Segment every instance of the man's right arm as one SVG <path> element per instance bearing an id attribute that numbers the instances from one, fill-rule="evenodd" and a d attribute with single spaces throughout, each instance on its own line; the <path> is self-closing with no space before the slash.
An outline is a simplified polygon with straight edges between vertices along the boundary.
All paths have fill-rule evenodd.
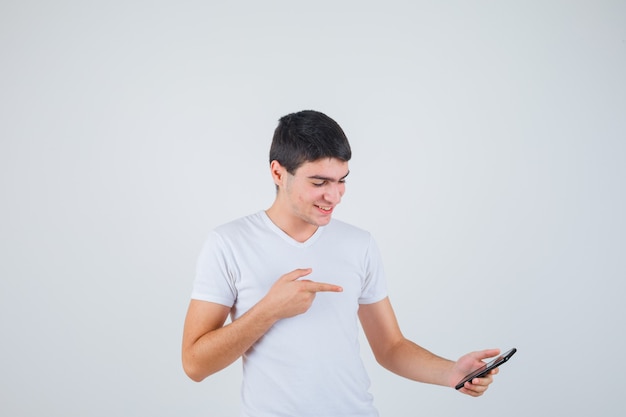
<path id="1" fill-rule="evenodd" d="M 316 293 L 322 291 L 341 292 L 342 288 L 335 285 L 298 279 L 310 274 L 311 269 L 298 269 L 281 276 L 262 299 L 242 316 L 225 326 L 224 325 L 230 311 L 230 307 L 206 301 L 191 300 L 184 325 L 182 350 L 182 358 L 184 371 L 191 379 L 198 382 L 210 375 L 223 369 L 238 359 L 279 320 L 304 313 L 310 308 Z"/>
<path id="2" fill-rule="evenodd" d="M 215 303 L 197 300 L 191 300 L 185 321 L 183 334 L 182 357 L 184 371 L 193 380 L 198 382 L 228 366 L 235 361 L 261 337 L 273 324 L 275 320 L 270 314 L 266 314 L 259 303 L 238 319 L 224 326 L 226 320 L 230 311 L 229 307 Z"/>

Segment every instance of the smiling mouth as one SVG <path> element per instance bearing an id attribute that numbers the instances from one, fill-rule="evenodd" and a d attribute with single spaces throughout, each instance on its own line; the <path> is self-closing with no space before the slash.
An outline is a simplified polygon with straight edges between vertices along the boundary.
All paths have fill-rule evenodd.
<path id="1" fill-rule="evenodd" d="M 332 209 L 332 207 L 328 206 L 321 206 L 317 205 L 315 206 L 322 210 L 328 212 L 330 212 Z"/>

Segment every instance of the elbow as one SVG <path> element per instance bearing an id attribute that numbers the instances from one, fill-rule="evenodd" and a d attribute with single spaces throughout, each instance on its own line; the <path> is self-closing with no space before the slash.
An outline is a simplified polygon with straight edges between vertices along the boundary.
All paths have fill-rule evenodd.
<path id="1" fill-rule="evenodd" d="M 392 354 L 393 346 L 372 346 L 372 352 L 377 363 L 383 367 L 387 368 L 387 364 Z"/>
<path id="2" fill-rule="evenodd" d="M 183 353 L 182 364 L 184 372 L 189 378 L 195 382 L 200 382 L 222 369 L 217 363 L 207 360 L 208 359 L 201 360 L 194 355 L 190 353 L 187 354 Z"/>
<path id="3" fill-rule="evenodd" d="M 394 343 L 389 346 L 385 346 L 384 348 L 373 349 L 374 358 L 379 365 L 388 370 L 392 372 L 397 373 L 398 372 L 397 365 L 397 361 L 398 355 L 402 345 L 401 343 Z"/>
<path id="4" fill-rule="evenodd" d="M 205 378 L 206 377 L 202 375 L 197 372 L 193 369 L 189 367 L 183 366 L 184 371 L 185 373 L 192 381 L 196 382 L 200 382 L 204 380 Z"/>
<path id="5" fill-rule="evenodd" d="M 386 356 L 380 355 L 374 355 L 376 362 L 381 366 L 386 369 L 390 370 L 390 366 L 391 366 Z"/>
<path id="6" fill-rule="evenodd" d="M 198 383 L 204 380 L 205 378 L 201 376 L 189 373 L 187 373 L 187 376 L 193 381 L 197 383 Z"/>
<path id="7" fill-rule="evenodd" d="M 204 380 L 208 375 L 208 374 L 202 372 L 196 361 L 191 358 L 186 357 L 186 355 L 183 355 L 182 365 L 185 373 L 192 381 L 196 382 L 200 382 Z"/>

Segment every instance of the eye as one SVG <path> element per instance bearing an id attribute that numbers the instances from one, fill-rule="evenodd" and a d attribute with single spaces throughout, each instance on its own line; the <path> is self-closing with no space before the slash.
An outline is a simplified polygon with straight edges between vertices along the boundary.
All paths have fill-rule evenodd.
<path id="1" fill-rule="evenodd" d="M 326 181 L 321 181 L 323 182 L 315 183 L 314 181 L 313 185 L 317 187 L 320 187 L 325 185 L 326 183 Z"/>

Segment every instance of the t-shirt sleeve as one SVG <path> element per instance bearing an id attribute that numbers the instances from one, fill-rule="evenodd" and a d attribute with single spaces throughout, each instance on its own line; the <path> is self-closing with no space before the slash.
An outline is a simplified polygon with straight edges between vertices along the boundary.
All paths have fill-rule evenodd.
<path id="1" fill-rule="evenodd" d="M 362 284 L 362 289 L 361 296 L 359 299 L 359 304 L 371 304 L 379 301 L 383 299 L 388 295 L 385 275 L 381 255 L 378 247 L 374 239 L 370 235 L 370 239 L 365 260 L 365 275 Z"/>
<path id="2" fill-rule="evenodd" d="M 212 302 L 224 305 L 229 307 L 233 306 L 237 297 L 237 292 L 235 284 L 235 275 L 231 269 L 234 264 L 231 252 L 220 235 L 216 232 L 212 231 L 207 238 L 198 258 L 196 269 L 196 274 L 193 286 L 191 297 L 193 299 Z"/>

